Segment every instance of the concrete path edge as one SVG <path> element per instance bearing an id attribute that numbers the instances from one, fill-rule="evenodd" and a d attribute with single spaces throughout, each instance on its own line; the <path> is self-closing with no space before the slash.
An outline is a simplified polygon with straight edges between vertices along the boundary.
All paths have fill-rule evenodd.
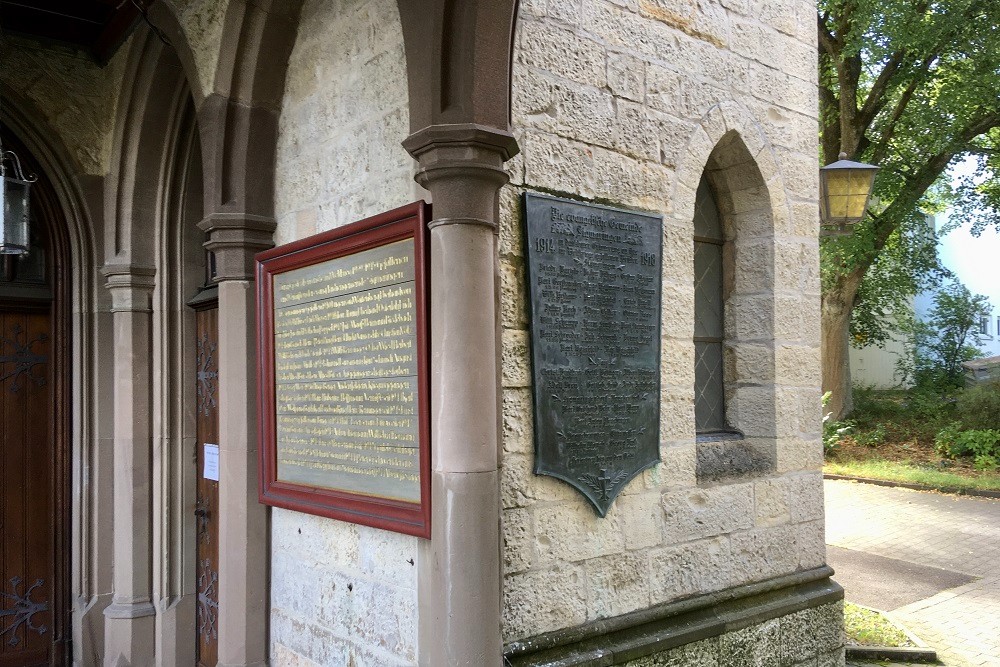
<path id="1" fill-rule="evenodd" d="M 939 487 L 921 484 L 878 479 L 828 473 L 824 473 L 823 478 L 832 480 L 851 481 L 895 488 L 903 488 L 921 491 L 935 491 L 950 494 L 1000 499 L 1000 491 L 973 489 L 961 487 Z"/>

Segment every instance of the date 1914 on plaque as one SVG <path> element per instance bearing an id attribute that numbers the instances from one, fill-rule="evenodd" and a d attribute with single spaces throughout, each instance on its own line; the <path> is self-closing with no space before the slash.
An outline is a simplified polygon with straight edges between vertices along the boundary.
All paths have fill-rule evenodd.
<path id="1" fill-rule="evenodd" d="M 535 473 L 557 477 L 581 491 L 602 518 L 629 480 L 659 461 L 659 382 L 662 218 L 656 216 L 527 193 L 524 200 L 530 300 L 535 426 Z"/>

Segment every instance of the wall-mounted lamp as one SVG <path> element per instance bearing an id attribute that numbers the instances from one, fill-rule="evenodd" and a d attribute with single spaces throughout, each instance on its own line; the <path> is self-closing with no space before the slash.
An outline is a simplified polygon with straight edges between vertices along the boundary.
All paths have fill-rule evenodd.
<path id="1" fill-rule="evenodd" d="M 26 255 L 29 250 L 29 196 L 30 184 L 37 180 L 37 176 L 33 174 L 25 175 L 18 157 L 13 151 L 4 150 L 0 144 L 0 175 L 3 179 L 3 187 L 0 193 L 2 200 L 2 218 L 0 218 L 0 255 Z"/>
<path id="2" fill-rule="evenodd" d="M 847 153 L 840 153 L 839 160 L 820 169 L 821 207 L 821 235 L 847 235 L 852 233 L 854 226 L 864 218 L 872 190 L 875 175 L 879 167 L 873 165 L 847 160 Z"/>

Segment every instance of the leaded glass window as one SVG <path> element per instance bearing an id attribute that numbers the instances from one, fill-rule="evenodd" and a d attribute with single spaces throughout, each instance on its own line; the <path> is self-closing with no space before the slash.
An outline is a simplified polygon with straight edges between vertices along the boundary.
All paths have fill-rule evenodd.
<path id="1" fill-rule="evenodd" d="M 719 211 L 709 184 L 703 175 L 697 191 L 694 224 L 695 352 L 695 406 L 696 432 L 702 433 L 726 430 L 723 360 L 723 343 L 724 339 L 723 260 L 724 239 Z"/>

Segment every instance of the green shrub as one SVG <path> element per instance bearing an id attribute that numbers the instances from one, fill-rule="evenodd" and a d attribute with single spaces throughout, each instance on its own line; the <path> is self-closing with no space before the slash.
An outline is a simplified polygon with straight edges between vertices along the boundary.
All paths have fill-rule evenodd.
<path id="1" fill-rule="evenodd" d="M 950 415 L 955 410 L 955 402 L 953 398 L 933 391 L 914 389 L 906 402 L 906 411 L 912 417 L 933 422 L 939 421 Z"/>
<path id="2" fill-rule="evenodd" d="M 975 458 L 974 464 L 977 470 L 996 470 L 1000 461 L 996 455 L 980 455 Z"/>
<path id="3" fill-rule="evenodd" d="M 852 421 L 832 421 L 832 412 L 824 413 L 822 421 L 824 453 L 829 453 L 833 452 L 839 444 L 842 437 L 851 431 L 854 425 Z M 826 392 L 822 397 L 821 401 L 824 408 L 828 403 L 830 398 L 831 392 Z"/>
<path id="4" fill-rule="evenodd" d="M 1000 429 L 1000 382 L 992 382 L 987 384 L 977 385 L 966 389 L 958 395 L 955 407 L 955 415 L 966 429 L 976 429 L 980 430 L 993 429 Z"/>
<path id="5" fill-rule="evenodd" d="M 886 429 L 884 424 L 878 423 L 873 429 L 865 431 L 859 431 L 851 435 L 859 445 L 870 447 L 875 447 L 886 442 Z"/>
<path id="6" fill-rule="evenodd" d="M 959 422 L 954 422 L 940 431 L 935 439 L 935 446 L 939 453 L 952 459 L 965 456 L 973 457 L 977 468 L 984 469 L 995 467 L 997 461 L 1000 457 L 1000 430 L 994 429 L 973 429 L 961 430 Z"/>

